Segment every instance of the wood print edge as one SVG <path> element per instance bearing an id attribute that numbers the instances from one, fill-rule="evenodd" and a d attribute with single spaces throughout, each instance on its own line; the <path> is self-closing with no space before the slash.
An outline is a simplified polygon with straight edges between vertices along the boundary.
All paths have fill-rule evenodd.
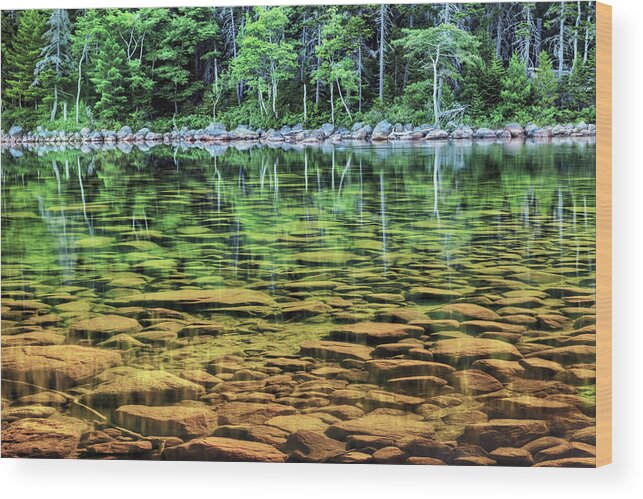
<path id="1" fill-rule="evenodd" d="M 597 258 L 596 281 L 597 345 L 596 424 L 597 452 L 596 465 L 601 466 L 611 463 L 612 459 L 612 286 L 612 229 L 611 225 L 612 211 L 611 193 L 612 189 L 612 6 L 597 2 L 596 42 L 597 46 L 596 70 L 597 86 L 597 158 L 596 169 L 597 221 L 596 234 Z"/>

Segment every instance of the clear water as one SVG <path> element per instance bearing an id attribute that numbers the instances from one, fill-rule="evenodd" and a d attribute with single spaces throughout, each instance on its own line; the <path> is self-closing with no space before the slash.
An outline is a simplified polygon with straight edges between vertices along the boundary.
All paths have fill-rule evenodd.
<path id="1" fill-rule="evenodd" d="M 122 350 L 124 364 L 145 369 L 205 370 L 211 361 L 229 356 L 245 369 L 273 373 L 265 365 L 275 357 L 296 356 L 302 342 L 323 339 L 337 326 L 362 321 L 395 321 L 386 311 L 403 308 L 427 314 L 449 302 L 477 303 L 509 317 L 559 314 L 566 318 L 560 327 L 543 327 L 542 321 L 530 322 L 519 338 L 507 337 L 525 356 L 534 351 L 534 344 L 553 348 L 569 344 L 592 345 L 592 340 L 574 341 L 580 328 L 592 323 L 595 276 L 595 145 L 592 140 L 549 143 L 404 144 L 327 146 L 316 148 L 173 148 L 161 146 L 149 150 L 55 151 L 25 152 L 19 157 L 2 153 L 2 286 L 4 321 L 3 346 L 33 343 L 16 339 L 32 316 L 16 312 L 15 300 L 35 300 L 49 307 L 33 314 L 53 313 L 60 318 L 42 329 L 64 336 L 64 342 L 101 347 L 106 337 L 78 337 L 69 333 L 75 321 L 106 314 L 142 316 L 124 307 L 162 307 L 188 314 L 188 321 L 215 321 L 225 327 L 221 334 L 178 337 L 170 326 L 162 341 L 151 341 L 140 331 L 130 334 L 146 345 Z M 195 306 L 172 300 L 151 304 L 140 296 L 166 290 L 250 288 L 275 301 Z M 594 404 L 593 381 L 569 384 L 586 407 Z M 541 301 L 502 311 L 502 298 L 533 295 Z M 455 291 L 454 297 L 422 296 L 412 289 L 420 286 Z M 420 338 L 423 342 L 466 334 L 463 329 Z M 591 370 L 591 362 L 565 360 L 563 367 Z M 144 330 L 159 331 L 158 322 L 141 320 Z M 551 291 L 562 288 L 577 288 L 573 294 Z M 89 390 L 98 380 L 82 385 Z"/>

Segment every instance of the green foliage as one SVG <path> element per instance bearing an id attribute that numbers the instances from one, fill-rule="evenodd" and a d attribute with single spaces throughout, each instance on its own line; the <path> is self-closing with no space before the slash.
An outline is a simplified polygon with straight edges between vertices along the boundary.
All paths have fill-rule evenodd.
<path id="1" fill-rule="evenodd" d="M 4 80 L 4 98 L 11 100 L 19 107 L 34 106 L 43 96 L 43 89 L 33 85 L 34 79 L 34 73 L 40 54 L 40 39 L 44 33 L 46 18 L 42 11 L 32 10 L 25 10 L 19 14 L 17 32 L 11 38 L 11 46 L 3 49 L 3 74 L 5 71 L 7 76 Z"/>
<path id="2" fill-rule="evenodd" d="M 532 3 L 519 5 L 507 3 L 484 7 L 476 4 L 422 5 L 390 5 L 385 16 L 383 100 L 379 98 L 380 6 L 302 6 L 286 7 L 36 10 L 2 11 L 2 109 L 4 122 L 32 129 L 39 125 L 67 130 L 87 126 L 115 129 L 124 124 L 134 127 L 153 126 L 162 131 L 184 126 L 200 128 L 215 120 L 229 127 L 245 124 L 266 129 L 301 122 L 312 128 L 327 122 L 346 127 L 358 120 L 374 123 L 383 119 L 405 123 L 462 121 L 475 126 L 498 126 L 510 121 L 548 123 L 595 119 L 594 3 L 564 6 L 563 75 L 558 77 L 558 40 L 561 17 L 560 6 Z M 527 70 L 524 61 L 536 61 L 533 20 L 544 19 L 539 68 Z M 501 16 L 505 29 L 502 39 L 495 40 L 495 28 Z M 571 36 L 578 36 L 581 42 L 572 51 Z"/>
<path id="3" fill-rule="evenodd" d="M 540 53 L 538 66 L 536 76 L 533 81 L 532 86 L 534 94 L 534 104 L 542 108 L 547 109 L 553 107 L 558 97 L 558 82 L 553 69 L 551 60 L 548 54 L 544 51 Z"/>
<path id="4" fill-rule="evenodd" d="M 239 51 L 237 57 L 232 61 L 230 69 L 231 80 L 237 84 L 243 82 L 251 89 L 256 97 L 261 116 L 271 114 L 274 118 L 278 117 L 276 102 L 279 84 L 291 77 L 296 65 L 297 56 L 294 47 L 294 43 L 285 39 L 285 30 L 289 21 L 286 8 L 278 7 L 268 9 L 264 7 L 256 7 L 256 20 L 252 21 L 249 17 L 244 32 L 238 35 Z M 267 109 L 264 99 L 263 94 L 267 92 L 271 105 L 271 111 Z"/>
<path id="5" fill-rule="evenodd" d="M 531 83 L 527 75 L 525 63 L 514 53 L 511 58 L 507 72 L 502 82 L 501 97 L 504 117 L 508 120 L 520 122 L 525 110 L 529 103 L 531 91 Z"/>
<path id="6" fill-rule="evenodd" d="M 454 82 L 461 79 L 458 69 L 459 64 L 474 64 L 480 59 L 477 53 L 478 41 L 475 37 L 451 24 L 442 24 L 437 26 L 423 29 L 403 29 L 404 36 L 395 42 L 405 50 L 405 57 L 427 75 L 432 82 L 433 121 L 439 123 L 441 116 L 440 95 L 443 82 Z"/>

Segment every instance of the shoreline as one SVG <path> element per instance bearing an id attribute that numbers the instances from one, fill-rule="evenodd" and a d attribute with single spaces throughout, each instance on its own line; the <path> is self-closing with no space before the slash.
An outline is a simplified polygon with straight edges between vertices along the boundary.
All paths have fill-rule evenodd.
<path id="1" fill-rule="evenodd" d="M 126 145 L 150 147 L 161 144 L 208 145 L 223 145 L 239 143 L 259 143 L 272 145 L 287 144 L 312 145 L 316 144 L 357 142 L 362 143 L 415 143 L 453 140 L 457 141 L 531 139 L 578 138 L 596 137 L 596 125 L 583 123 L 538 127 L 534 125 L 522 126 L 516 123 L 510 123 L 499 129 L 477 128 L 466 126 L 450 127 L 446 129 L 424 124 L 419 126 L 395 124 L 383 120 L 374 127 L 364 123 L 356 123 L 349 129 L 326 124 L 316 129 L 304 129 L 300 123 L 293 127 L 285 126 L 277 130 L 273 129 L 265 130 L 239 126 L 229 132 L 222 124 L 213 124 L 204 129 L 192 130 L 185 128 L 179 131 L 160 133 L 143 128 L 135 132 L 128 126 L 122 127 L 119 131 L 82 129 L 77 132 L 49 131 L 39 127 L 38 131 L 24 133 L 21 127 L 14 125 L 0 136 L 3 148 L 20 146 L 65 145 L 77 147 L 103 145 Z"/>

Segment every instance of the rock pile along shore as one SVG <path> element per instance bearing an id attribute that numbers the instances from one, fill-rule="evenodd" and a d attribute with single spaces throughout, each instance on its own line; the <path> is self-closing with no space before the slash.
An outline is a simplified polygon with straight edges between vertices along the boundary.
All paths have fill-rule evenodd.
<path id="1" fill-rule="evenodd" d="M 229 131 L 222 124 L 213 124 L 204 129 L 190 130 L 186 128 L 176 131 L 161 133 L 144 128 L 135 132 L 127 125 L 117 131 L 109 130 L 92 130 L 84 128 L 77 132 L 49 131 L 40 127 L 34 132 L 24 132 L 20 126 L 14 125 L 1 136 L 3 145 L 11 146 L 19 144 L 111 144 L 121 143 L 148 144 L 183 142 L 188 143 L 222 143 L 240 141 L 256 141 L 268 143 L 291 143 L 312 144 L 324 142 L 363 141 L 381 142 L 388 141 L 479 140 L 529 138 L 547 139 L 554 137 L 590 137 L 596 134 L 596 125 L 583 123 L 540 127 L 533 125 L 522 126 L 516 123 L 511 123 L 500 129 L 480 128 L 472 128 L 468 126 L 450 126 L 444 129 L 431 125 L 393 124 L 384 120 L 374 127 L 365 123 L 356 123 L 349 129 L 326 124 L 317 129 L 307 130 L 300 124 L 291 127 L 285 126 L 277 130 L 273 129 L 265 130 L 241 126 Z"/>

